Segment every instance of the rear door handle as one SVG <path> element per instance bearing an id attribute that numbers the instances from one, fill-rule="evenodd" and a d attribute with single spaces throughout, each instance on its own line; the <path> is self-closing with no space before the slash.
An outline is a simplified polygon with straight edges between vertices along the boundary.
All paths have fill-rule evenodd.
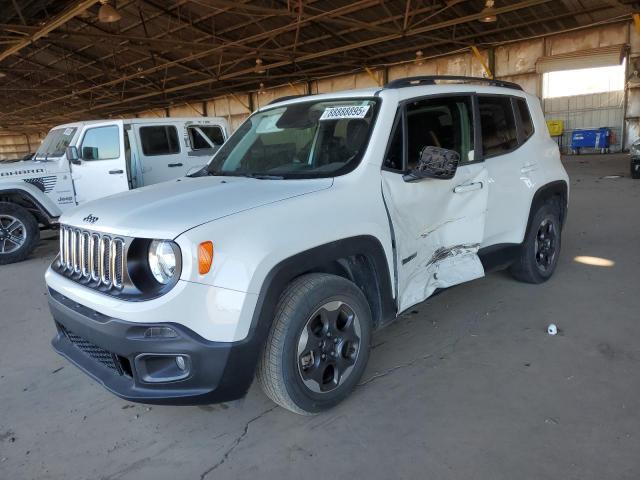
<path id="1" fill-rule="evenodd" d="M 172 163 L 168 164 L 168 167 L 182 167 L 183 165 L 183 163 Z"/>
<path id="2" fill-rule="evenodd" d="M 112 174 L 122 174 L 125 172 L 122 170 L 118 169 L 116 170 L 111 170 L 107 173 Z"/>
<path id="3" fill-rule="evenodd" d="M 475 182 L 473 183 L 460 185 L 455 187 L 453 191 L 455 192 L 453 193 L 463 193 L 478 190 L 483 188 L 483 183 L 481 182 Z"/>
<path id="4" fill-rule="evenodd" d="M 537 163 L 529 163 L 531 164 L 526 164 L 520 169 L 521 173 L 528 173 L 537 170 Z"/>

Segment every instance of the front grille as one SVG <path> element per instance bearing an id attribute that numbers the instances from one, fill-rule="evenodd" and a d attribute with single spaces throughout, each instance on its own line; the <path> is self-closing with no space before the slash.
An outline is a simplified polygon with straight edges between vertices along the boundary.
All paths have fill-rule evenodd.
<path id="1" fill-rule="evenodd" d="M 73 345 L 87 355 L 100 363 L 119 375 L 123 374 L 119 359 L 116 355 L 96 345 L 82 337 L 72 332 L 60 324 L 60 328 Z"/>
<path id="2" fill-rule="evenodd" d="M 123 239 L 86 231 L 63 225 L 60 231 L 60 262 L 62 269 L 62 273 L 70 277 L 80 278 L 92 282 L 109 289 L 111 288 L 122 289 L 124 284 L 125 260 L 125 243 Z"/>

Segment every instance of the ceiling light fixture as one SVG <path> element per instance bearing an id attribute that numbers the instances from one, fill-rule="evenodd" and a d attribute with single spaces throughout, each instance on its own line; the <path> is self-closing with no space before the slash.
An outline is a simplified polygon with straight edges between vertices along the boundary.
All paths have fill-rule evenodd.
<path id="1" fill-rule="evenodd" d="M 416 51 L 415 64 L 419 66 L 423 65 L 424 61 L 424 55 L 422 51 L 421 50 L 417 50 L 419 51 Z"/>
<path id="2" fill-rule="evenodd" d="M 497 21 L 497 17 L 494 5 L 495 4 L 494 0 L 486 0 L 484 9 L 480 12 L 482 16 L 477 20 L 483 23 L 493 23 Z"/>
<path id="3" fill-rule="evenodd" d="M 114 7 L 109 4 L 109 0 L 100 0 L 101 5 L 98 12 L 98 18 L 99 22 L 104 23 L 111 23 L 119 21 L 122 18 L 120 14 Z"/>
<path id="4" fill-rule="evenodd" d="M 255 63 L 255 65 L 254 69 L 256 73 L 261 74 L 265 73 L 265 66 L 264 68 L 262 59 L 258 58 L 256 58 Z"/>

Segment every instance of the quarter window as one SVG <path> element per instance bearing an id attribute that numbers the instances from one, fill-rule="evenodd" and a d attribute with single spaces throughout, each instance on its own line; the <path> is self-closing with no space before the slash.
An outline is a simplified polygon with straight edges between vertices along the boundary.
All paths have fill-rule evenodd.
<path id="1" fill-rule="evenodd" d="M 176 126 L 147 126 L 140 128 L 140 136 L 142 145 L 142 149 L 145 156 L 166 155 L 180 153 L 180 148 Z"/>
<path id="2" fill-rule="evenodd" d="M 455 151 L 459 154 L 461 163 L 473 161 L 474 140 L 472 106 L 471 98 L 466 96 L 449 97 L 421 100 L 409 103 L 406 110 L 407 118 L 407 154 L 408 170 L 414 169 L 417 165 L 420 154 L 425 146 L 433 146 Z"/>
<path id="3" fill-rule="evenodd" d="M 481 123 L 483 154 L 488 157 L 506 153 L 516 148 L 518 144 L 516 125 L 511 100 L 509 96 L 481 97 L 479 99 L 480 119 Z"/>
<path id="4" fill-rule="evenodd" d="M 533 135 L 534 129 L 532 120 L 528 106 L 525 99 L 519 98 L 515 99 L 517 107 L 516 109 L 518 113 L 520 122 L 521 132 L 522 137 L 521 141 L 524 142 Z"/>
<path id="5" fill-rule="evenodd" d="M 224 142 L 224 136 L 221 128 L 217 126 L 206 126 L 202 125 L 200 126 L 191 126 L 187 128 L 188 133 L 192 150 L 209 149 L 220 147 Z"/>
<path id="6" fill-rule="evenodd" d="M 106 160 L 119 158 L 120 154 L 120 146 L 119 129 L 117 125 L 92 128 L 87 130 L 82 141 L 81 152 L 82 159 L 87 161 L 96 160 Z"/>
<path id="7" fill-rule="evenodd" d="M 384 162 L 383 167 L 394 170 L 403 170 L 403 128 L 402 115 L 398 115 L 393 130 L 390 143 L 388 147 Z"/>

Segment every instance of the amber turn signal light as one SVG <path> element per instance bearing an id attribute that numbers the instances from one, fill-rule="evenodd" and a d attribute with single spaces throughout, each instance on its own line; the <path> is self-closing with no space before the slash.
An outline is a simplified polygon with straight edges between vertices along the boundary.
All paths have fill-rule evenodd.
<path id="1" fill-rule="evenodd" d="M 199 272 L 201 275 L 206 274 L 210 271 L 212 265 L 213 259 L 213 243 L 210 241 L 206 241 L 199 244 L 198 251 L 198 258 Z"/>

